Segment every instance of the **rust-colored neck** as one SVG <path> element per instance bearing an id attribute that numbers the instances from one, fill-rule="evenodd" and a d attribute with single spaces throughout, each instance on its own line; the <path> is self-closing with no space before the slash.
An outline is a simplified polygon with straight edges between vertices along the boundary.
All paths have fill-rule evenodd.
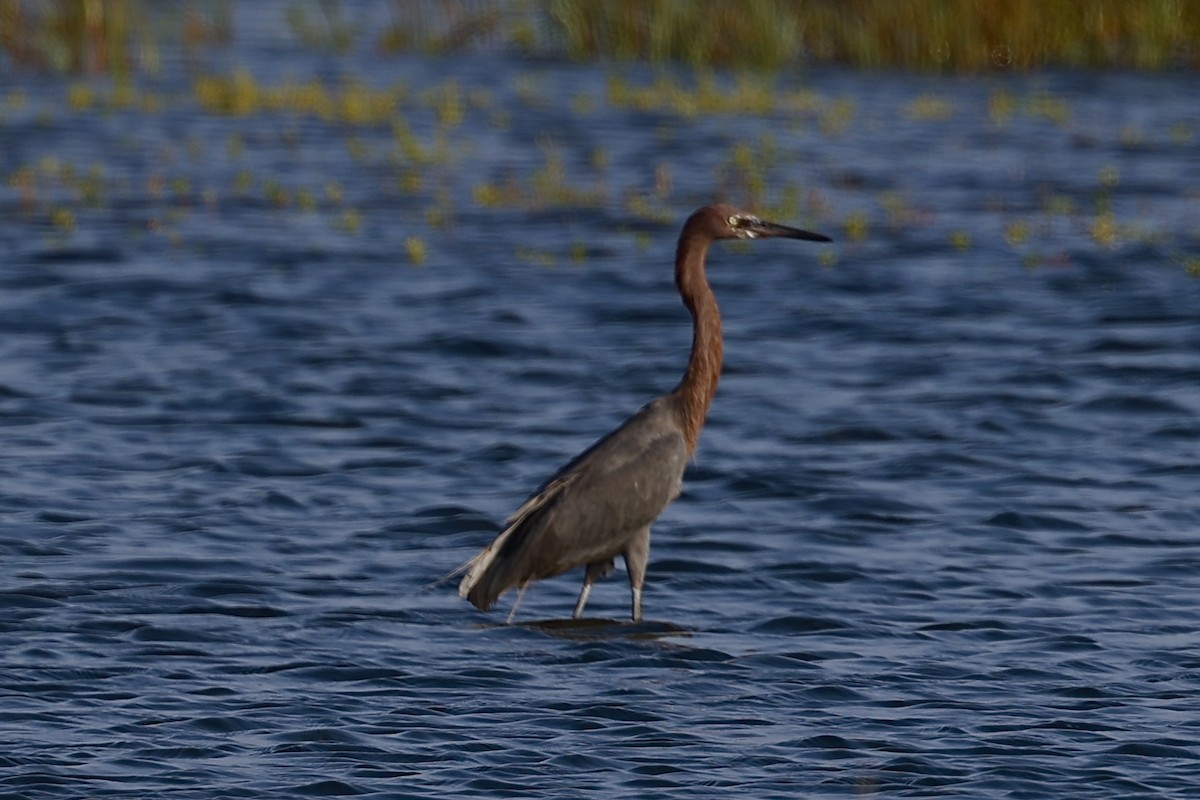
<path id="1" fill-rule="evenodd" d="M 723 361 L 723 339 L 721 318 L 715 296 L 705 275 L 705 259 L 711 240 L 708 236 L 689 230 L 686 225 L 677 248 L 675 273 L 677 286 L 683 301 L 693 316 L 693 340 L 691 353 L 685 375 L 671 394 L 677 404 L 689 456 L 694 453 L 720 378 Z"/>

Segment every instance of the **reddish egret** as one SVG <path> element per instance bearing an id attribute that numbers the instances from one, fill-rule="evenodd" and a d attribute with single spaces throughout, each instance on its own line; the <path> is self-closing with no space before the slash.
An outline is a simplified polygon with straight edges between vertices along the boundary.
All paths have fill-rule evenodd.
<path id="1" fill-rule="evenodd" d="M 642 590 L 649 552 L 651 524 L 679 494 L 687 460 L 693 455 L 720 377 L 723 355 L 722 325 L 718 305 L 705 273 L 706 254 L 712 242 L 721 239 L 756 239 L 778 237 L 827 242 L 826 236 L 772 223 L 725 204 L 713 204 L 693 212 L 681 231 L 675 258 L 675 281 L 680 294 L 693 319 L 693 344 L 685 374 L 674 390 L 644 407 L 623 424 L 568 463 L 517 509 L 495 540 L 467 564 L 458 592 L 481 610 L 489 610 L 503 593 L 516 586 L 520 591 L 509 618 L 510 622 L 530 582 L 556 576 L 578 566 L 587 565 L 573 617 L 581 617 L 594 581 L 611 573 L 617 555 L 624 557 L 632 592 L 632 620 L 642 619 Z"/>

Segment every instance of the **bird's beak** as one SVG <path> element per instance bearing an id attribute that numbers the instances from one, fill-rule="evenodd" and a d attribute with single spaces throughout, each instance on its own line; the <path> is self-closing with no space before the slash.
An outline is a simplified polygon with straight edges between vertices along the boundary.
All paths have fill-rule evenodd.
<path id="1" fill-rule="evenodd" d="M 759 220 L 748 226 L 755 238 L 763 238 L 780 237 L 822 242 L 831 242 L 832 240 L 827 236 L 767 221 Z"/>

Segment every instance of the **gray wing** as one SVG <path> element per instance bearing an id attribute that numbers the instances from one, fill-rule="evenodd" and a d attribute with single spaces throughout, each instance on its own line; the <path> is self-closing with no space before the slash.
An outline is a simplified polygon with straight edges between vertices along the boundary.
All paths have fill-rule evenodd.
<path id="1" fill-rule="evenodd" d="M 632 536 L 655 520 L 669 503 L 678 497 L 687 458 L 685 440 L 667 397 L 651 403 L 561 469 L 517 510 L 497 539 L 468 565 L 468 572 L 460 586 L 460 594 L 481 608 L 489 608 L 504 591 L 525 581 L 555 576 L 579 565 L 610 559 L 622 552 Z"/>

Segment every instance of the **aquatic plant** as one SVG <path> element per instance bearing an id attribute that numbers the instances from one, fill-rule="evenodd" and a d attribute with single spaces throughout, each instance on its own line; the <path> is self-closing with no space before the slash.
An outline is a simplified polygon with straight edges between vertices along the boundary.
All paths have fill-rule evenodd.
<path id="1" fill-rule="evenodd" d="M 667 111 L 687 117 L 711 114 L 735 115 L 767 113 L 795 101 L 791 92 L 778 90 L 772 82 L 744 74 L 736 76 L 732 81 L 720 80 L 711 70 L 697 70 L 688 82 L 675 75 L 664 73 L 658 75 L 650 85 L 637 85 L 624 75 L 617 73 L 610 75 L 606 87 L 606 100 L 610 106 L 645 111 Z"/>
<path id="2" fill-rule="evenodd" d="M 486 181 L 476 184 L 472 189 L 472 197 L 475 203 L 483 207 L 501 209 L 563 207 L 580 208 L 605 206 L 608 201 L 608 193 L 602 181 L 595 181 L 590 184 L 572 181 L 568 173 L 566 159 L 562 149 L 549 143 L 543 143 L 540 147 L 544 162 L 523 182 L 510 172 L 502 181 Z"/>
<path id="3" fill-rule="evenodd" d="M 870 226 L 869 215 L 864 211 L 860 210 L 852 212 L 845 217 L 843 224 L 846 237 L 849 241 L 855 242 L 865 240 L 868 235 Z"/>
<path id="4" fill-rule="evenodd" d="M 1031 230 L 1030 225 L 1027 220 L 1021 219 L 1010 222 L 1005 229 L 1005 240 L 1011 246 L 1018 246 L 1023 244 L 1029 239 Z"/>
<path id="5" fill-rule="evenodd" d="M 360 230 L 362 226 L 362 216 L 360 212 L 353 208 L 346 208 L 338 218 L 335 227 L 344 233 L 353 234 L 357 234 Z"/>
<path id="6" fill-rule="evenodd" d="M 911 119 L 926 121 L 945 121 L 951 118 L 954 112 L 952 104 L 944 98 L 931 94 L 922 94 L 912 100 L 905 109 L 905 115 Z"/>
<path id="7" fill-rule="evenodd" d="M 51 222 L 55 229 L 63 233 L 68 233 L 73 232 L 77 224 L 76 217 L 74 211 L 69 208 L 60 206 L 52 209 L 51 214 Z"/>
<path id="8" fill-rule="evenodd" d="M 397 84 L 381 89 L 373 89 L 356 80 L 345 80 L 340 86 L 332 87 L 321 81 L 286 81 L 273 85 L 262 84 L 243 68 L 230 74 L 204 74 L 197 76 L 193 84 L 194 97 L 201 108 L 211 113 L 238 116 L 272 112 L 315 117 L 325 121 L 334 121 L 357 125 L 384 125 L 392 122 L 407 92 L 405 85 Z"/>
<path id="9" fill-rule="evenodd" d="M 1121 235 L 1115 214 L 1111 212 L 1105 212 L 1097 215 L 1093 220 L 1091 228 L 1091 236 L 1096 243 L 1104 247 L 1111 248 L 1117 243 Z"/>
<path id="10" fill-rule="evenodd" d="M 410 236 L 405 239 L 405 247 L 410 263 L 417 265 L 421 265 L 427 260 L 428 252 L 427 246 L 423 239 L 417 236 Z"/>

